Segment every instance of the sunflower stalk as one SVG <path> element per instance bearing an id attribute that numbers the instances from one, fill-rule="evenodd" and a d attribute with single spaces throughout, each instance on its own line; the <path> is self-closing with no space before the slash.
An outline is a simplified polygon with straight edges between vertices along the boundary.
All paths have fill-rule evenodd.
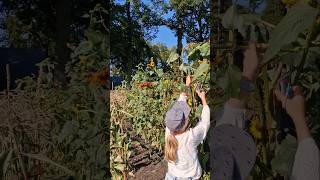
<path id="1" fill-rule="evenodd" d="M 304 48 L 303 49 L 303 53 L 299 64 L 297 68 L 297 73 L 295 77 L 293 79 L 292 84 L 296 84 L 299 79 L 302 72 L 307 59 L 307 55 L 309 51 L 310 46 L 314 37 L 316 37 L 317 29 L 319 26 L 316 20 L 315 22 L 309 30 L 306 40 L 306 43 Z"/>

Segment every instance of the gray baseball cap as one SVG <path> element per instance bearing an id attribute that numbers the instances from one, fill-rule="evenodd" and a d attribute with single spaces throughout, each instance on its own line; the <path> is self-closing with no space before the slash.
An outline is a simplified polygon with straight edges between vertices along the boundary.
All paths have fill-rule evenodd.
<path id="1" fill-rule="evenodd" d="M 181 130 L 182 128 L 188 120 L 188 117 L 190 113 L 191 109 L 185 101 L 176 101 L 169 111 L 166 113 L 165 120 L 165 124 L 168 129 L 172 132 L 175 132 Z"/>

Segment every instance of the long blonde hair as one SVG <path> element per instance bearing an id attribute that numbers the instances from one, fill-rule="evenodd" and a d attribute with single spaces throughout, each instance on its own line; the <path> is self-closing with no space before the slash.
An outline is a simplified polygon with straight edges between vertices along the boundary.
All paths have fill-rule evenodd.
<path id="1" fill-rule="evenodd" d="M 175 136 L 174 135 L 170 133 L 166 138 L 165 141 L 165 160 L 169 162 L 175 162 L 177 157 L 177 153 L 178 145 L 179 145 L 177 140 Z"/>

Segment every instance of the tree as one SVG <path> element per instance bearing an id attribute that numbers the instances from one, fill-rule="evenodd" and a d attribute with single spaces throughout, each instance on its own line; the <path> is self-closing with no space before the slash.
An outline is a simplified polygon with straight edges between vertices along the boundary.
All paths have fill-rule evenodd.
<path id="1" fill-rule="evenodd" d="M 99 3 L 105 6 L 106 2 L 101 0 L 85 1 L 80 1 L 76 0 L 66 1 L 61 0 L 55 1 L 51 0 L 45 1 L 26 1 L 20 0 L 14 1 L 8 0 L 4 0 L 2 5 L 4 10 L 7 15 L 5 22 L 5 27 L 8 34 L 9 47 L 42 48 L 48 58 L 50 57 L 58 63 L 57 69 L 59 73 L 58 79 L 64 81 L 64 74 L 63 76 L 65 62 L 69 60 L 70 52 L 67 47 L 67 43 L 77 43 L 84 37 L 84 31 L 89 24 L 89 20 L 82 16 L 95 7 L 95 5 Z"/>
<path id="2" fill-rule="evenodd" d="M 120 70 L 125 78 L 129 81 L 131 80 L 131 76 L 136 69 L 136 66 L 140 63 L 144 63 L 152 57 L 151 49 L 149 44 L 147 40 L 152 38 L 149 32 L 151 30 L 160 23 L 160 16 L 147 5 L 143 2 L 138 0 L 128 0 L 123 4 L 111 2 L 111 9 L 112 11 L 110 19 L 111 24 L 110 25 L 111 29 L 110 33 L 111 55 L 110 57 L 112 66 Z"/>
<path id="3" fill-rule="evenodd" d="M 174 51 L 174 49 L 168 49 L 168 47 L 160 43 L 157 44 L 153 45 L 152 44 L 151 48 L 155 64 L 160 64 L 161 68 L 165 71 L 169 69 L 167 62 L 166 62 L 169 58 L 172 51 Z"/>

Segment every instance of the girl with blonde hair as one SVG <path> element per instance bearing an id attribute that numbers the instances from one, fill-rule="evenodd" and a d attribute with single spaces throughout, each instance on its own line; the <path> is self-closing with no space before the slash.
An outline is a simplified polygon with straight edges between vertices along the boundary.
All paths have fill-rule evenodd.
<path id="1" fill-rule="evenodd" d="M 200 120 L 197 125 L 193 128 L 188 128 L 188 117 L 191 109 L 187 103 L 188 94 L 186 89 L 186 92 L 181 93 L 178 99 L 172 107 L 166 114 L 165 121 L 166 126 L 165 141 L 165 158 L 168 163 L 168 170 L 165 179 L 168 180 L 187 180 L 200 179 L 202 171 L 198 158 L 198 152 L 197 147 L 205 138 L 209 128 L 210 124 L 210 110 L 207 104 L 205 96 L 205 92 L 196 91 L 202 102 L 203 107 L 201 116 Z M 191 76 L 186 77 L 186 87 L 190 89 L 191 81 Z"/>

